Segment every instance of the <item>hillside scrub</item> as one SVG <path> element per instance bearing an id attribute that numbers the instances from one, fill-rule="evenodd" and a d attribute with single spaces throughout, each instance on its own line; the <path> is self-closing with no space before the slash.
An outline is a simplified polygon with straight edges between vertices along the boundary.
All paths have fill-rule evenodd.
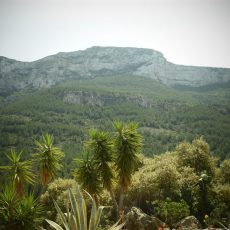
<path id="1" fill-rule="evenodd" d="M 174 152 L 168 152 L 152 158 L 144 158 L 143 165 L 133 176 L 133 182 L 125 200 L 128 209 L 133 206 L 139 207 L 148 214 L 156 215 L 160 218 L 164 216 L 167 220 L 165 212 L 168 212 L 166 203 L 163 203 L 167 200 L 184 204 L 189 208 L 187 213 L 195 216 L 204 224 L 203 220 L 205 215 L 210 215 L 212 224 L 218 224 L 218 222 L 222 222 L 229 223 L 230 219 L 230 209 L 229 194 L 230 186 L 224 174 L 221 177 L 220 173 L 223 167 L 227 167 L 228 160 L 222 163 L 220 168 L 215 165 L 215 159 L 209 151 L 209 145 L 201 138 L 195 140 L 191 143 L 182 143 L 178 145 Z M 195 164 L 195 160 L 199 161 L 199 167 Z M 204 179 L 206 175 L 208 180 Z M 197 152 L 195 155 L 193 151 Z M 173 221 L 170 220 L 171 225 Z"/>
<path id="2" fill-rule="evenodd" d="M 229 158 L 218 164 L 219 160 L 210 152 L 209 144 L 202 137 L 195 139 L 191 142 L 183 142 L 177 145 L 174 151 L 169 151 L 158 156 L 150 158 L 140 154 L 142 151 L 142 137 L 137 129 L 137 125 L 133 123 L 117 123 L 117 134 L 112 133 L 108 139 L 107 133 L 93 131 L 93 137 L 91 132 L 90 139 L 85 141 L 85 146 L 88 150 L 95 170 L 86 173 L 97 173 L 100 190 L 98 190 L 98 205 L 105 205 L 109 206 L 108 211 L 102 217 L 102 222 L 110 226 L 118 220 L 119 216 L 117 215 L 113 201 L 119 202 L 119 197 L 122 193 L 124 199 L 121 212 L 125 214 L 134 206 L 140 208 L 145 212 L 150 215 L 156 216 L 171 226 L 188 215 L 195 215 L 203 226 L 211 224 L 215 226 L 226 225 L 230 222 L 230 205 Z M 55 171 L 49 184 L 41 187 L 40 184 L 36 184 L 39 180 L 35 181 L 35 185 L 29 185 L 29 181 L 25 181 L 25 190 L 24 194 L 18 195 L 12 180 L 4 182 L 9 184 L 8 189 L 2 189 L 0 196 L 1 209 L 0 214 L 0 226 L 6 226 L 10 223 L 11 219 L 16 220 L 17 225 L 21 225 L 28 217 L 22 214 L 28 213 L 32 210 L 33 204 L 39 209 L 35 209 L 28 222 L 37 228 L 45 217 L 60 224 L 62 224 L 53 203 L 53 199 L 63 213 L 66 209 L 65 205 L 68 199 L 68 194 L 69 188 L 75 196 L 78 184 L 87 190 L 79 176 L 69 179 L 60 178 L 55 180 L 59 174 Z M 103 171 L 100 172 L 102 159 L 93 156 L 102 150 L 101 145 L 101 140 L 103 144 L 103 149 L 107 151 L 106 156 L 111 153 L 115 162 L 111 162 L 109 157 L 108 165 L 105 160 L 106 169 L 110 168 L 114 173 L 111 183 L 111 189 L 114 197 L 108 197 L 110 192 L 103 184 Z M 128 149 L 130 156 L 134 160 L 129 172 L 123 173 L 116 162 Z M 32 187 L 39 195 L 44 190 L 43 194 L 36 199 L 27 193 L 26 190 L 31 189 Z M 60 172 L 62 171 L 62 158 L 58 158 L 55 162 Z M 63 152 L 52 143 L 52 149 L 64 156 Z M 38 167 L 29 170 L 35 175 L 39 175 Z M 19 204 L 23 204 L 28 199 L 31 205 L 23 206 L 23 210 Z M 123 181 L 128 182 L 122 190 L 121 188 Z M 25 218 L 18 221 L 18 213 Z M 120 164 L 126 164 L 126 158 Z M 95 183 L 92 180 L 87 183 Z M 11 202 L 17 202 L 16 206 Z M 12 212 L 12 204 L 15 207 Z M 6 202 L 11 205 L 5 206 Z M 22 160 L 21 163 L 28 162 Z M 48 151 L 47 156 L 51 153 Z M 4 169 L 6 166 L 0 168 Z"/>
<path id="3" fill-rule="evenodd" d="M 48 132 L 54 135 L 56 144 L 65 151 L 66 156 L 63 162 L 64 166 L 62 172 L 66 178 L 74 167 L 72 159 L 78 157 L 82 150 L 82 144 L 87 138 L 88 130 L 92 128 L 101 129 L 111 132 L 112 128 L 111 123 L 115 120 L 121 120 L 125 122 L 133 121 L 138 122 L 140 132 L 144 136 L 143 147 L 143 153 L 147 156 L 151 156 L 168 151 L 173 151 L 176 145 L 184 140 L 190 142 L 195 138 L 203 135 L 210 145 L 210 150 L 223 160 L 228 157 L 230 150 L 230 144 L 229 140 L 230 132 L 230 126 L 229 87 L 225 88 L 209 88 L 204 91 L 195 89 L 177 90 L 163 85 L 151 79 L 125 75 L 120 76 L 103 76 L 92 79 L 76 80 L 57 85 L 48 89 L 32 90 L 16 92 L 8 97 L 1 98 L 0 109 L 0 152 L 8 152 L 12 146 L 17 152 L 23 148 L 26 157 L 28 158 L 34 147 L 33 140 Z M 5 166 L 6 160 L 3 154 L 0 154 L 0 160 Z M 72 99 L 66 100 L 68 95 L 72 95 Z M 89 98 L 85 101 L 85 95 Z"/>

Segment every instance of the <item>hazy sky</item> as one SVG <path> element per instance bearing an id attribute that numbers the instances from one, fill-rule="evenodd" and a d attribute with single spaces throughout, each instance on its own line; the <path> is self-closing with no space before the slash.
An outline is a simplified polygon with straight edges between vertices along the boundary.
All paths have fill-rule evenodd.
<path id="1" fill-rule="evenodd" d="M 62 51 L 74 51 L 87 48 L 93 46 L 127 46 L 149 48 L 161 51 L 168 60 L 177 64 L 208 66 L 230 67 L 230 0 L 0 0 L 0 56 L 4 56 L 24 61 L 32 61 Z"/>

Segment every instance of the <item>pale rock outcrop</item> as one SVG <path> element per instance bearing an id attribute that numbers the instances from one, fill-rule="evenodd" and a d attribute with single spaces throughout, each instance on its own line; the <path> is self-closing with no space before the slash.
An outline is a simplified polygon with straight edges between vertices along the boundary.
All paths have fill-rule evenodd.
<path id="1" fill-rule="evenodd" d="M 219 83 L 226 83 L 230 81 L 230 69 L 222 68 L 200 67 L 176 65 L 167 61 L 162 53 L 151 49 L 133 48 L 109 47 L 93 47 L 86 50 L 66 53 L 60 53 L 32 62 L 22 62 L 10 59 L 4 57 L 0 57 L 0 96 L 13 91 L 28 88 L 35 88 L 33 89 L 48 87 L 66 81 L 83 78 L 93 78 L 99 76 L 110 76 L 123 75 L 147 77 L 154 79 L 166 85 L 172 86 L 179 85 L 183 85 L 195 87 Z"/>
<path id="2" fill-rule="evenodd" d="M 160 227 L 166 226 L 164 225 L 166 224 L 157 218 L 152 216 L 150 216 L 148 215 L 138 208 L 134 207 L 132 207 L 130 211 L 130 212 L 127 213 L 126 218 L 126 224 L 125 226 L 127 230 L 156 230 Z"/>
<path id="3" fill-rule="evenodd" d="M 83 91 L 78 91 L 74 92 L 68 91 L 63 93 L 65 94 L 63 96 L 62 94 L 63 101 L 68 104 L 75 104 L 79 105 L 81 104 L 85 104 L 93 106 L 98 106 L 100 107 L 104 106 L 117 104 L 128 103 L 134 104 L 139 106 L 147 108 L 155 106 L 152 102 L 140 95 L 139 96 L 117 95 L 111 94 L 107 94 L 105 95 L 91 92 Z"/>
<path id="4" fill-rule="evenodd" d="M 197 218 L 193 216 L 189 216 L 185 218 L 181 220 L 181 221 L 174 225 L 175 228 L 177 229 L 186 230 L 201 229 L 202 227 L 200 223 L 197 219 Z"/>

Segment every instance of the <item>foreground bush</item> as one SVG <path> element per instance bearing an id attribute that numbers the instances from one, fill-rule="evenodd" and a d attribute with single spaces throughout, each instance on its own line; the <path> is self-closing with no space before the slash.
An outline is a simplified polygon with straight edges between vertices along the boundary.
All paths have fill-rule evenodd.
<path id="1" fill-rule="evenodd" d="M 34 196 L 32 193 L 26 194 L 22 197 L 19 197 L 16 190 L 13 185 L 8 185 L 3 188 L 3 190 L 0 194 L 0 230 L 14 230 L 21 229 L 25 230 L 38 229 L 40 224 L 41 224 L 44 216 L 43 207 Z"/>
<path id="2" fill-rule="evenodd" d="M 144 158 L 143 165 L 134 175 L 132 185 L 125 199 L 127 210 L 134 206 L 141 208 L 145 212 L 151 215 L 155 215 L 169 224 L 178 220 L 181 215 L 173 216 L 174 211 L 170 216 L 171 220 L 166 220 L 166 215 L 162 210 L 169 208 L 169 204 L 165 200 L 169 197 L 173 202 L 179 203 L 183 200 L 187 206 L 190 214 L 195 216 L 200 222 L 204 224 L 204 219 L 207 214 L 210 217 L 209 222 L 220 228 L 220 222 L 225 224 L 230 222 L 230 194 L 229 171 L 230 168 L 229 159 L 226 160 L 218 167 L 216 160 L 210 152 L 208 144 L 202 138 L 198 138 L 191 143 L 182 143 L 177 146 L 174 152 L 168 152 L 152 158 Z M 156 205 L 161 204 L 161 209 L 156 209 L 154 214 L 154 207 L 150 205 L 155 201 L 159 201 Z"/>
<path id="3" fill-rule="evenodd" d="M 185 201 L 175 202 L 168 198 L 164 201 L 156 201 L 152 202 L 154 213 L 154 215 L 158 216 L 161 220 L 165 222 L 171 226 L 175 223 L 179 221 L 185 217 L 189 216 L 190 213 L 189 208 L 189 207 Z"/>
<path id="4" fill-rule="evenodd" d="M 77 184 L 75 180 L 71 179 L 62 179 L 60 178 L 53 181 L 53 182 L 49 184 L 47 189 L 45 193 L 41 196 L 40 201 L 46 209 L 46 218 L 51 219 L 55 221 L 58 221 L 57 214 L 57 212 L 53 205 L 53 200 L 55 200 L 58 205 L 63 212 L 66 208 L 65 204 L 68 199 L 68 192 L 70 188 L 75 195 L 76 193 Z"/>

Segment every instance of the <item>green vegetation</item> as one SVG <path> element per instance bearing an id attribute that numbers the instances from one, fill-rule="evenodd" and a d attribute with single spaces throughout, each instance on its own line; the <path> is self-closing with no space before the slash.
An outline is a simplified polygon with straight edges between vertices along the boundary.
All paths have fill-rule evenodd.
<path id="1" fill-rule="evenodd" d="M 94 230 L 98 229 L 99 222 L 101 217 L 102 211 L 104 207 L 102 206 L 97 207 L 95 200 L 87 193 L 87 194 L 90 198 L 92 202 L 92 206 L 91 211 L 90 218 L 91 219 L 87 220 L 87 210 L 85 200 L 79 188 L 77 188 L 77 196 L 76 198 L 71 190 L 69 190 L 68 196 L 69 200 L 70 201 L 66 203 L 66 211 L 67 215 L 64 214 L 59 207 L 55 201 L 54 202 L 55 207 L 58 213 L 61 218 L 62 225 L 64 226 L 66 230 Z M 53 227 L 57 230 L 62 230 L 63 228 L 59 225 L 53 221 L 51 220 L 46 219 L 47 222 Z M 107 230 L 117 230 L 121 229 L 125 225 L 123 224 L 118 225 L 118 221 L 117 223 Z M 69 208 L 69 204 L 70 202 L 70 206 Z"/>
<path id="2" fill-rule="evenodd" d="M 21 197 L 18 196 L 17 192 L 12 184 L 9 184 L 2 188 L 0 195 L 0 229 L 5 230 L 5 229 L 14 230 L 21 230 L 19 229 L 27 230 L 36 229 L 42 223 L 43 219 L 42 217 L 44 208 L 42 206 L 32 193 L 26 194 L 25 196 Z"/>
<path id="3" fill-rule="evenodd" d="M 183 219 L 185 217 L 189 216 L 190 212 L 189 207 L 185 201 L 183 200 L 179 202 L 172 201 L 170 198 L 166 198 L 166 200 L 159 200 L 152 202 L 152 204 L 154 208 L 155 214 L 163 221 L 171 226 L 176 223 Z"/>
<path id="4" fill-rule="evenodd" d="M 142 167 L 134 174 L 132 185 L 125 200 L 129 207 L 134 205 L 139 207 L 147 213 L 159 216 L 163 220 L 167 220 L 166 222 L 171 225 L 180 219 L 184 213 L 196 216 L 202 225 L 206 214 L 211 217 L 210 224 L 219 226 L 219 222 L 229 223 L 230 219 L 229 193 L 230 185 L 225 179 L 225 174 L 221 174 L 222 169 L 226 164 L 224 161 L 218 168 L 215 163 L 215 160 L 209 150 L 209 145 L 201 138 L 192 141 L 192 143 L 180 143 L 174 151 L 162 154 L 153 158 L 144 158 Z M 199 159 L 199 167 L 194 163 L 194 159 Z M 185 210 L 180 214 L 179 209 Z M 194 157 L 194 148 L 197 154 Z M 184 164 L 180 163 L 183 161 L 188 162 Z"/>
<path id="5" fill-rule="evenodd" d="M 42 136 L 42 141 L 39 142 L 37 139 L 35 142 L 36 147 L 37 145 L 36 151 L 37 152 L 33 155 L 35 163 L 39 163 L 37 164 L 40 165 L 40 178 L 42 186 L 46 185 L 53 179 L 57 176 L 57 172 L 62 168 L 62 164 L 60 164 L 60 162 L 64 156 L 64 154 L 59 148 L 55 147 L 53 147 L 53 138 L 50 134 L 46 134 Z"/>
<path id="6" fill-rule="evenodd" d="M 135 205 L 147 213 L 156 216 L 171 226 L 188 215 L 195 215 L 203 225 L 226 226 L 230 220 L 230 187 L 228 175 L 229 171 L 229 158 L 217 166 L 217 158 L 212 155 L 208 143 L 202 138 L 194 139 L 191 143 L 185 142 L 178 144 L 174 150 L 151 158 L 140 155 L 142 151 L 142 137 L 138 131 L 137 123 L 130 123 L 114 122 L 116 132 L 110 134 L 103 131 L 93 130 L 89 131 L 89 139 L 85 141 L 84 147 L 88 154 L 86 159 L 80 160 L 80 164 L 76 165 L 75 174 L 75 180 L 59 179 L 49 184 L 43 194 L 36 199 L 34 195 L 25 191 L 23 194 L 16 188 L 16 184 L 11 180 L 5 181 L 8 185 L 3 188 L 0 195 L 0 227 L 10 229 L 36 229 L 41 226 L 48 227 L 44 220 L 49 218 L 48 223 L 57 229 L 66 228 L 75 229 L 78 224 L 89 228 L 92 222 L 92 230 L 98 226 L 103 204 L 109 206 L 107 215 L 102 216 L 103 222 L 110 226 L 118 220 L 118 216 L 116 203 L 120 199 L 120 213 L 122 218 L 123 211 L 128 211 Z M 42 137 L 44 141 L 47 137 L 50 141 L 43 146 L 49 147 L 49 152 L 46 147 L 42 152 L 45 158 L 58 152 L 63 156 L 62 151 L 53 145 L 53 138 L 47 134 Z M 102 164 L 106 165 L 105 169 L 114 174 L 109 189 L 105 185 L 105 179 Z M 83 198 L 77 184 L 81 184 L 89 194 Z M 24 190 L 31 190 L 31 180 L 24 180 Z M 18 166 L 30 161 L 20 161 L 20 156 L 13 152 Z M 30 175 L 39 175 L 38 168 L 28 170 Z M 47 168 L 52 170 L 53 161 L 46 161 Z M 38 182 L 33 189 L 43 191 L 45 186 L 40 187 Z M 88 209 L 91 209 L 91 221 L 86 221 Z M 61 158 L 57 158 L 55 162 L 61 170 Z M 97 180 L 98 191 L 93 190 L 95 183 L 94 176 Z M 84 203 L 87 198 L 93 202 L 91 206 Z M 10 179 L 14 175 L 14 171 L 10 170 Z M 111 229 L 120 229 L 116 224 Z M 112 199 L 108 199 L 108 190 Z M 75 216 L 79 221 L 73 222 Z M 53 174 L 52 181 L 57 174 Z M 67 217 L 62 213 L 67 212 Z M 114 162 L 110 162 L 111 156 Z M 0 168 L 4 170 L 5 166 Z"/>
<path id="7" fill-rule="evenodd" d="M 32 171 L 32 162 L 27 160 L 28 161 L 20 161 L 21 157 L 22 151 L 18 154 L 13 150 L 11 150 L 10 154 L 7 155 L 8 160 L 9 158 L 10 164 L 9 166 L 0 166 L 0 169 L 2 169 L 7 172 L 8 177 L 9 175 L 9 180 L 12 182 L 14 187 L 15 187 L 16 193 L 18 196 L 22 196 L 24 194 L 25 186 L 26 183 L 33 184 L 34 184 L 35 180 L 35 176 L 33 172 Z"/>
<path id="8" fill-rule="evenodd" d="M 118 207 L 113 190 L 113 185 L 114 173 L 112 168 L 111 165 L 115 159 L 114 155 L 113 142 L 111 138 L 107 132 L 100 131 L 96 130 L 90 130 L 89 132 L 90 140 L 86 142 L 86 146 L 92 154 L 96 166 L 96 170 L 98 171 L 102 181 L 102 188 L 106 189 L 110 194 L 112 199 L 113 200 L 115 209 L 118 211 Z"/>
<path id="9" fill-rule="evenodd" d="M 110 207 L 102 217 L 102 222 L 107 226 L 113 225 L 123 211 L 129 211 L 132 206 L 137 206 L 147 213 L 158 217 L 171 226 L 187 215 L 195 215 L 202 224 L 208 223 L 216 226 L 227 225 L 230 221 L 230 183 L 229 179 L 230 163 L 229 157 L 230 149 L 230 106 L 229 102 L 230 94 L 229 87 L 206 87 L 205 91 L 186 88 L 180 90 L 166 87 L 150 79 L 135 77 L 116 76 L 74 81 L 37 91 L 20 91 L 7 98 L 1 98 L 0 109 L 0 184 L 8 184 L 0 189 L 0 229 L 35 229 L 41 226 L 49 228 L 44 219 L 49 219 L 64 228 L 63 222 L 71 220 L 62 218 L 69 200 L 78 199 L 80 193 L 76 189 L 78 184 L 89 193 L 97 210 L 102 204 Z M 88 213 L 92 205 L 86 201 Z M 118 119 L 124 122 L 113 122 Z M 27 191 L 34 191 L 35 195 Z M 91 198 L 84 196 L 86 200 Z M 59 177 L 63 179 L 54 180 Z M 52 135 L 42 133 L 52 133 Z"/>
<path id="10" fill-rule="evenodd" d="M 34 198 L 33 194 L 28 194 L 24 193 L 25 184 L 27 184 L 27 189 L 29 189 L 28 185 L 34 183 L 34 173 L 31 167 L 32 166 L 31 161 L 24 161 L 20 162 L 21 151 L 19 155 L 13 151 L 11 151 L 11 155 L 7 155 L 13 166 L 1 166 L 0 169 L 9 171 L 9 175 L 12 180 L 7 181 L 7 186 L 1 191 L 0 198 L 0 228 L 17 229 L 38 229 L 43 225 L 42 221 L 46 217 L 43 215 L 46 205 L 43 206 L 39 203 L 47 204 L 47 195 L 41 196 L 40 198 L 40 202 Z M 57 203 L 52 197 L 53 202 L 58 214 L 65 229 L 96 229 L 100 221 L 100 217 L 102 212 L 103 206 L 98 207 L 98 203 L 87 193 L 93 202 L 90 221 L 87 223 L 87 208 L 83 197 L 77 185 L 74 186 L 78 188 L 75 195 L 69 188 L 69 199 L 66 203 L 67 216 L 64 215 Z M 61 161 L 64 155 L 64 153 L 58 148 L 53 145 L 53 137 L 48 134 L 42 135 L 42 141 L 35 140 L 36 150 L 35 148 L 36 153 L 31 155 L 33 156 L 35 163 L 39 161 L 40 167 L 39 169 L 42 187 L 39 188 L 39 184 L 36 185 L 35 190 L 38 188 L 43 192 L 46 185 L 56 177 L 57 173 L 62 167 Z M 82 170 L 82 166 L 77 171 L 79 182 L 86 182 L 88 187 L 83 183 L 83 187 L 84 187 L 95 195 L 95 191 L 91 191 L 92 186 L 96 181 L 87 179 L 91 178 L 95 175 L 102 177 L 97 181 L 99 182 L 103 181 L 103 185 L 108 182 L 105 178 L 97 153 L 95 150 L 92 165 L 97 167 L 95 172 L 87 169 L 89 169 L 88 165 L 89 161 L 87 161 Z M 90 132 L 92 140 L 87 143 L 88 147 L 98 150 L 98 144 L 101 143 L 97 138 L 104 140 L 106 136 L 103 132 L 99 133 L 92 131 Z M 45 219 L 49 224 L 56 229 L 62 229 L 62 227 L 52 220 Z M 121 229 L 124 224 L 120 225 L 116 223 L 109 229 Z M 112 184 L 108 187 L 104 187 L 112 192 Z M 109 145 L 112 150 L 113 148 L 112 142 L 108 145 L 105 143 L 104 147 Z M 107 165 L 107 170 L 112 172 L 111 166 Z M 86 178 L 84 173 L 82 177 L 82 172 L 87 173 Z M 67 183 L 67 187 L 71 186 L 71 183 Z M 55 186 L 55 193 L 57 193 L 57 186 Z M 105 147 L 105 156 L 107 153 L 107 149 Z M 69 201 L 71 205 L 69 210 Z M 98 169 L 100 173 L 98 174 Z"/>
<path id="11" fill-rule="evenodd" d="M 146 78 L 123 76 L 117 76 L 113 77 L 98 77 L 93 79 L 79 80 L 59 85 L 48 89 L 44 89 L 37 91 L 21 91 L 3 100 L 0 111 L 0 161 L 6 164 L 5 156 L 1 153 L 8 152 L 12 147 L 19 151 L 23 148 L 26 158 L 33 150 L 33 140 L 36 139 L 44 133 L 52 133 L 55 137 L 55 143 L 65 151 L 66 156 L 62 173 L 66 176 L 70 174 L 74 166 L 72 159 L 80 156 L 82 151 L 83 143 L 86 139 L 88 130 L 93 128 L 98 129 L 102 129 L 108 132 L 112 130 L 111 125 L 114 120 L 121 120 L 126 122 L 133 121 L 139 123 L 139 129 L 144 137 L 143 150 L 144 154 L 148 156 L 152 156 L 175 148 L 176 144 L 182 141 L 192 141 L 195 137 L 203 136 L 210 144 L 211 151 L 220 156 L 222 160 L 226 158 L 230 152 L 230 144 L 229 140 L 230 132 L 230 107 L 229 103 L 230 93 L 229 88 L 213 88 L 197 91 L 192 91 L 192 89 L 178 90 L 167 87 L 150 79 Z"/>
<path id="12" fill-rule="evenodd" d="M 114 125 L 116 132 L 114 144 L 115 148 L 116 157 L 115 162 L 115 166 L 118 173 L 120 192 L 119 209 L 121 210 L 123 209 L 123 205 L 124 193 L 127 192 L 127 191 L 131 184 L 132 175 L 135 171 L 138 165 L 139 160 L 136 154 L 140 154 L 142 150 L 142 137 L 137 131 L 138 127 L 136 123 L 130 123 L 126 125 L 120 122 L 115 122 Z"/>
<path id="13" fill-rule="evenodd" d="M 45 211 L 44 216 L 48 219 L 52 220 L 58 223 L 59 223 L 60 219 L 58 215 L 57 211 L 54 207 L 53 199 L 55 201 L 59 207 L 63 212 L 66 211 L 66 204 L 68 200 L 68 192 L 70 188 L 74 194 L 78 193 L 76 191 L 78 185 L 75 179 L 65 179 L 59 178 L 57 179 L 56 179 L 52 182 L 48 184 L 46 191 L 41 195 L 40 200 L 41 204 L 45 207 Z"/>
<path id="14" fill-rule="evenodd" d="M 97 202 L 97 196 L 100 194 L 101 190 L 101 185 L 100 174 L 97 168 L 96 162 L 87 154 L 83 159 L 76 159 L 76 160 L 78 163 L 78 167 L 75 169 L 74 174 L 74 175 L 78 182 L 79 180 L 80 185 L 92 195 Z"/>

